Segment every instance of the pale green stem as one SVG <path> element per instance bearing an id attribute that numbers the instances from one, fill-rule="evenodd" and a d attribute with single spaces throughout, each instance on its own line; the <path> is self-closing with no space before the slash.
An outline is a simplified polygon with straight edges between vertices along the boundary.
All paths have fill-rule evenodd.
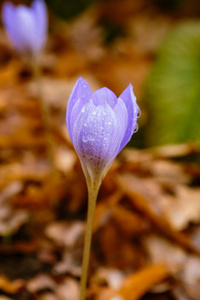
<path id="1" fill-rule="evenodd" d="M 43 123 L 45 135 L 47 151 L 48 151 L 48 155 L 52 170 L 53 171 L 55 171 L 56 168 L 55 159 L 54 144 L 50 130 L 50 120 L 49 111 L 44 101 L 42 86 L 41 79 L 41 72 L 39 64 L 37 60 L 33 58 L 32 61 L 32 65 L 35 81 L 37 85 L 38 101 L 39 99 L 40 108 L 42 116 Z"/>
<path id="2" fill-rule="evenodd" d="M 89 264 L 90 252 L 91 248 L 92 232 L 93 222 L 96 203 L 98 193 L 100 184 L 88 184 L 88 204 L 87 221 L 85 234 L 84 249 L 83 253 L 82 272 L 81 278 L 80 293 L 80 300 L 85 300 L 85 294 L 87 281 L 87 277 Z"/>

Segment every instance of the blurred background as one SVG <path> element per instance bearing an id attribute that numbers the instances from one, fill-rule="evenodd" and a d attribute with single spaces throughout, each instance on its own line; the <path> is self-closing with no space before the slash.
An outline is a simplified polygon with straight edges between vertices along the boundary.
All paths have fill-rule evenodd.
<path id="1" fill-rule="evenodd" d="M 94 81 L 93 92 L 97 87 L 106 86 L 119 95 L 130 82 L 133 84 L 135 93 L 143 112 L 140 122 L 140 130 L 134 137 L 133 145 L 139 147 L 147 147 L 157 145 L 190 142 L 199 140 L 199 108 L 198 104 L 199 90 L 199 25 L 200 3 L 194 0 L 172 1 L 146 0 L 136 1 L 125 0 L 109 1 L 92 0 L 82 1 L 49 1 L 47 3 L 49 10 L 49 35 L 46 48 L 41 59 L 43 70 L 50 79 L 58 76 L 63 79 L 75 81 L 78 76 L 89 77 Z M 18 59 L 7 41 L 2 28 L 1 41 L 1 67 L 2 73 L 11 61 Z M 15 1 L 16 5 L 21 1 Z"/>
<path id="2" fill-rule="evenodd" d="M 200 262 L 200 122 L 200 1 L 193 0 L 46 0 L 49 17 L 48 39 L 40 58 L 42 92 L 45 105 L 49 111 L 51 140 L 53 144 L 54 162 L 49 160 L 48 149 L 37 88 L 30 62 L 16 53 L 9 41 L 1 21 L 0 34 L 0 238 L 0 300 L 18 299 L 63 300 L 78 300 L 79 280 L 84 227 L 87 207 L 87 190 L 81 168 L 68 135 L 65 122 L 67 100 L 78 77 L 82 76 L 89 84 L 93 92 L 103 86 L 110 88 L 118 97 L 131 82 L 142 114 L 138 121 L 140 130 L 135 133 L 127 148 L 119 155 L 105 179 L 100 191 L 94 227 L 94 240 L 91 258 L 91 271 L 88 288 L 87 299 L 162 300 L 199 300 Z M 30 5 L 30 1 L 16 1 L 11 3 Z M 0 1 L 1 8 L 4 1 Z"/>

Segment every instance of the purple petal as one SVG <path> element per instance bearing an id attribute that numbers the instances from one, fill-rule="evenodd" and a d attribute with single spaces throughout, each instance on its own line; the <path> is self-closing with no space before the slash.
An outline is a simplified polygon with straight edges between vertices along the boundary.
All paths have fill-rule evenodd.
<path id="1" fill-rule="evenodd" d="M 103 105 L 106 103 L 108 103 L 109 104 L 111 108 L 113 108 L 117 101 L 117 98 L 115 94 L 109 89 L 105 87 L 100 89 L 99 89 L 92 94 L 91 98 L 93 102 L 96 105 L 94 106 Z"/>
<path id="2" fill-rule="evenodd" d="M 2 11 L 2 17 L 5 28 L 12 43 L 16 50 L 22 53 L 26 53 L 37 54 L 41 49 L 45 40 L 47 28 L 47 14 L 45 5 L 43 0 L 35 0 L 30 8 L 23 5 L 20 5 L 15 7 L 10 3 L 4 3 Z"/>
<path id="3" fill-rule="evenodd" d="M 46 5 L 45 4 L 43 0 L 35 0 L 32 4 L 32 12 L 35 19 L 35 28 L 37 28 L 37 33 L 35 43 L 36 44 L 35 46 L 37 49 L 39 51 L 45 42 L 47 33 L 47 26 L 48 22 Z"/>
<path id="4" fill-rule="evenodd" d="M 72 140 L 73 142 L 74 147 L 78 154 L 81 155 L 81 149 L 80 142 L 81 144 L 80 137 L 80 133 L 89 115 L 89 114 L 93 112 L 95 108 L 95 106 L 92 101 L 93 100 L 89 100 L 77 113 L 77 117 L 75 117 L 75 113 L 72 114 L 74 114 L 73 119 L 75 120 L 74 124 L 71 124 L 71 134 L 73 138 Z M 76 110 L 76 108 L 74 105 L 74 109 Z"/>
<path id="5" fill-rule="evenodd" d="M 69 121 L 70 129 L 71 129 L 69 133 L 70 135 L 71 140 L 73 143 L 73 134 L 72 136 L 71 131 L 73 131 L 73 128 L 74 124 L 82 109 L 83 107 L 83 111 L 84 110 L 83 106 L 87 103 L 88 99 L 83 97 L 81 98 L 79 98 L 74 105 L 72 111 L 71 110 L 71 115 L 69 117 Z"/>
<path id="6" fill-rule="evenodd" d="M 88 186 L 89 189 L 91 184 L 97 184 L 101 181 L 115 157 L 126 144 L 129 141 L 137 123 L 137 119 L 139 110 L 131 85 L 130 84 L 117 100 L 117 98 L 113 92 L 106 88 L 102 88 L 91 94 L 91 91 L 87 83 L 80 77 L 73 90 L 68 103 L 67 112 L 67 126 L 72 142 L 81 162 Z"/>
<path id="7" fill-rule="evenodd" d="M 89 100 L 90 97 L 92 93 L 90 88 L 87 82 L 81 77 L 80 76 L 76 83 L 69 98 L 67 106 L 67 110 L 66 119 L 68 131 L 71 139 L 72 141 L 72 136 L 71 123 L 70 121 L 72 110 L 75 104 L 78 100 L 80 98 L 84 101 L 82 103 L 84 106 L 85 100 Z M 78 115 L 82 108 L 81 103 L 79 107 L 79 111 L 76 111 L 77 115 Z"/>
<path id="8" fill-rule="evenodd" d="M 32 53 L 36 51 L 37 49 L 35 48 L 36 32 L 35 24 L 33 16 L 31 9 L 22 5 L 20 5 L 16 8 L 15 15 L 15 19 L 16 29 L 19 41 L 21 43 L 22 47 L 24 50 Z"/>
<path id="9" fill-rule="evenodd" d="M 84 112 L 76 119 L 73 129 L 73 138 L 74 146 L 81 160 L 83 160 L 85 165 L 86 165 L 91 177 L 94 175 L 94 168 L 97 172 L 101 172 L 109 166 L 118 153 L 120 136 L 119 133 L 119 125 L 115 113 L 107 103 L 103 105 L 95 106 L 91 100 L 83 108 Z"/>
<path id="10" fill-rule="evenodd" d="M 123 91 L 123 92 L 119 97 L 119 99 L 122 99 L 126 107 L 128 115 L 127 129 L 125 133 L 124 137 L 120 146 L 120 152 L 122 149 L 128 142 L 130 140 L 136 126 L 137 122 L 137 116 L 139 108 L 136 102 L 136 98 L 133 92 L 133 88 L 131 84 Z"/>
<path id="11" fill-rule="evenodd" d="M 119 124 L 119 131 L 118 133 L 120 137 L 119 147 L 117 155 L 122 149 L 121 144 L 125 136 L 127 130 L 128 120 L 128 113 L 125 105 L 122 99 L 118 98 L 117 103 L 113 109 L 114 112 L 116 116 L 118 124 Z"/>
<path id="12" fill-rule="evenodd" d="M 20 52 L 23 50 L 23 46 L 21 44 L 18 34 L 16 24 L 15 13 L 16 15 L 16 9 L 13 4 L 9 2 L 5 2 L 3 5 L 2 10 L 2 20 L 7 33 L 12 43 L 16 49 Z"/>

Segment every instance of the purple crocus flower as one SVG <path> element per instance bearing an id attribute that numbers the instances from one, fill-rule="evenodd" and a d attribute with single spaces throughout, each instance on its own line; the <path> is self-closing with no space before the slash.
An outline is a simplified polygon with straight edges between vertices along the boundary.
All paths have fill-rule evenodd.
<path id="1" fill-rule="evenodd" d="M 131 84 L 125 89 L 118 99 L 115 94 L 109 89 L 104 87 L 92 93 L 88 84 L 84 79 L 80 77 L 75 85 L 68 101 L 66 119 L 68 131 L 72 142 L 79 157 L 86 177 L 87 183 L 92 184 L 101 181 L 108 170 L 113 160 L 128 142 L 131 138 L 133 134 L 138 129 L 137 120 L 140 114 L 140 109 L 136 102 L 136 98 Z"/>
<path id="2" fill-rule="evenodd" d="M 46 39 L 47 29 L 47 13 L 45 4 L 43 0 L 34 0 L 30 8 L 23 5 L 14 6 L 11 2 L 4 2 L 2 9 L 2 20 L 7 33 L 12 43 L 15 48 L 19 53 L 28 55 L 37 56 L 41 50 L 44 44 Z"/>

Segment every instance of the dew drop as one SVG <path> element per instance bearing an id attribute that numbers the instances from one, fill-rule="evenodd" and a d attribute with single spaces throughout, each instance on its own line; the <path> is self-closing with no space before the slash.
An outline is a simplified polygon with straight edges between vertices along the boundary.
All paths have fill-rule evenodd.
<path id="1" fill-rule="evenodd" d="M 82 114 L 83 113 L 85 112 L 85 108 L 84 106 L 81 110 Z"/>
<path id="2" fill-rule="evenodd" d="M 84 126 L 87 127 L 87 125 L 88 124 L 84 123 Z"/>
<path id="3" fill-rule="evenodd" d="M 96 140 L 95 139 L 92 135 L 88 135 L 87 139 L 92 142 Z"/>
<path id="4" fill-rule="evenodd" d="M 103 115 L 105 115 L 106 117 L 106 112 L 104 110 Z"/>
<path id="5" fill-rule="evenodd" d="M 109 125 L 111 125 L 113 123 L 109 121 L 108 124 Z"/>
<path id="6" fill-rule="evenodd" d="M 88 140 L 88 137 L 87 136 L 83 136 L 82 139 L 82 140 L 85 144 Z"/>
<path id="7" fill-rule="evenodd" d="M 139 107 L 137 114 L 137 118 L 139 118 L 141 114 L 141 111 Z"/>
<path id="8" fill-rule="evenodd" d="M 138 125 L 137 122 L 134 129 L 134 133 L 138 131 Z"/>
<path id="9" fill-rule="evenodd" d="M 92 114 L 93 115 L 95 116 L 97 113 L 96 111 L 93 111 Z"/>

